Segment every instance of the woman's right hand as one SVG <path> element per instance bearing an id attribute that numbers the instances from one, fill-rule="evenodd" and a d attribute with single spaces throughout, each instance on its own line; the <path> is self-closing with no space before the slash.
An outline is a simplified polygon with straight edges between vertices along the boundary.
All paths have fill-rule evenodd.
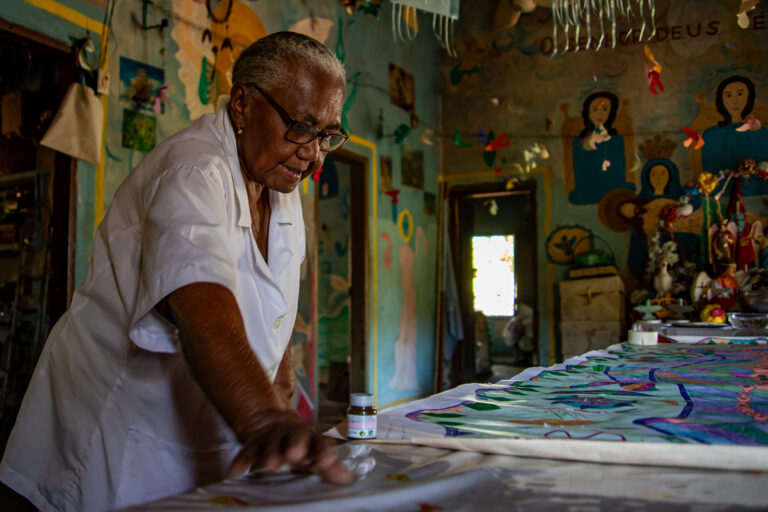
<path id="1" fill-rule="evenodd" d="M 252 467 L 267 472 L 275 472 L 286 465 L 293 469 L 307 470 L 318 474 L 327 482 L 339 485 L 350 484 L 354 479 L 352 472 L 339 462 L 325 437 L 309 426 L 303 423 L 293 411 L 266 410 L 252 415 L 245 429 L 240 429 L 238 435 L 243 443 L 243 447 L 232 463 L 229 473 L 230 477 L 243 477 Z"/>

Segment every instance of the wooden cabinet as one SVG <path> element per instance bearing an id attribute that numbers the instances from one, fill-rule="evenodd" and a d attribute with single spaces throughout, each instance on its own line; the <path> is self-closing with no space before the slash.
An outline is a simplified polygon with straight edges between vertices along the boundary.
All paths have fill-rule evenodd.
<path id="1" fill-rule="evenodd" d="M 619 276 L 611 276 L 563 281 L 559 283 L 561 315 L 560 327 L 563 359 L 583 354 L 591 350 L 606 348 L 610 345 L 621 341 L 626 337 L 625 326 L 625 298 L 623 282 Z"/>

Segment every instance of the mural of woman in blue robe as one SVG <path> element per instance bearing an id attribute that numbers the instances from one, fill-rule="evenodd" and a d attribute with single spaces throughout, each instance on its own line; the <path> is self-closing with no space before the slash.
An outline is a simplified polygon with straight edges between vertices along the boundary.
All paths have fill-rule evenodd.
<path id="1" fill-rule="evenodd" d="M 722 80 L 717 88 L 715 101 L 716 107 L 723 119 L 716 125 L 704 131 L 703 138 L 705 143 L 702 149 L 702 162 L 704 171 L 716 173 L 722 170 L 733 170 L 743 158 L 752 158 L 760 162 L 768 159 L 768 129 L 764 126 L 755 131 L 749 130 L 740 132 L 735 130 L 743 125 L 746 119 L 753 111 L 756 93 L 754 83 L 747 77 L 735 75 Z M 768 180 L 752 177 L 742 181 L 742 191 L 744 196 L 768 194 Z"/>
<path id="2" fill-rule="evenodd" d="M 598 204 L 605 194 L 617 188 L 627 188 L 635 191 L 635 184 L 626 182 L 626 163 L 624 139 L 613 126 L 617 113 L 619 100 L 615 94 L 605 91 L 598 91 L 587 97 L 583 104 L 582 117 L 586 128 L 572 141 L 574 178 L 574 188 L 569 194 L 569 199 L 572 204 L 581 205 Z M 595 146 L 592 150 L 590 142 Z"/>

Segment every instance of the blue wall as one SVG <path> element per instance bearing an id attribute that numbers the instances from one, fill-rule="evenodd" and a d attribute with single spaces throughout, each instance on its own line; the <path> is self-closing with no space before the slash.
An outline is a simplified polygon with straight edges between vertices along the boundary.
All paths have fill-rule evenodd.
<path id="1" fill-rule="evenodd" d="M 259 34 L 285 30 L 313 15 L 322 21 L 316 27 L 328 27 L 326 46 L 343 56 L 349 78 L 359 72 L 355 97 L 348 107 L 349 129 L 356 137 L 344 148 L 367 159 L 369 234 L 369 324 L 368 390 L 376 393 L 380 404 L 430 393 L 433 368 L 435 299 L 436 218 L 424 215 L 424 192 L 437 194 L 438 145 L 425 145 L 418 139 L 425 128 L 437 130 L 440 86 L 438 43 L 431 31 L 430 17 L 420 14 L 422 30 L 411 43 L 393 41 L 390 5 L 385 2 L 377 18 L 363 13 L 348 14 L 336 0 L 264 0 L 257 2 L 234 0 L 234 13 L 227 27 L 212 24 L 202 4 L 186 0 L 157 0 L 148 9 L 148 25 L 167 17 L 171 23 L 164 31 L 140 29 L 132 19 L 141 19 L 141 2 L 117 2 L 112 18 L 108 65 L 112 77 L 110 93 L 106 100 L 105 160 L 101 166 L 80 162 L 78 166 L 77 217 L 75 277 L 77 284 L 84 282 L 93 239 L 93 232 L 120 183 L 145 155 L 140 151 L 122 146 L 123 112 L 133 106 L 120 98 L 120 56 L 163 69 L 170 99 L 161 115 L 145 112 L 156 121 L 156 143 L 190 124 L 201 112 L 213 109 L 213 102 L 202 106 L 196 90 L 202 56 L 214 63 L 211 45 L 220 45 L 224 37 L 230 37 L 236 47 L 245 46 Z M 414 234 L 419 227 L 426 235 L 426 245 L 415 262 L 418 328 L 416 344 L 418 387 L 398 391 L 388 387 L 403 302 L 399 253 L 405 243 L 392 219 L 392 207 L 379 185 L 378 160 L 381 155 L 392 158 L 392 187 L 402 188 L 398 206 L 411 212 Z M 100 24 L 105 18 L 104 6 L 92 1 L 74 0 L 6 0 L 2 18 L 68 43 L 89 35 L 99 47 Z M 410 114 L 388 101 L 388 66 L 391 61 L 415 77 L 415 112 L 421 122 L 406 142 L 424 152 L 424 189 L 400 186 L 401 145 L 391 136 L 398 125 L 410 122 Z M 388 270 L 383 267 L 384 232 L 392 238 L 392 265 Z M 202 41 L 203 28 L 212 29 L 212 42 Z M 219 67 L 230 57 L 224 50 L 217 55 Z M 303 194 L 315 194 L 313 181 L 302 188 Z M 221 81 L 210 86 L 224 93 Z M 348 84 L 348 95 L 353 95 L 354 85 Z"/>

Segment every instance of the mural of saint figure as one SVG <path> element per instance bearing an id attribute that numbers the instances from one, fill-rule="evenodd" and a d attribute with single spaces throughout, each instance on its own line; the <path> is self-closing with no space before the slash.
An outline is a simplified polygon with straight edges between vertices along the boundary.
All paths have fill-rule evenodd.
<path id="1" fill-rule="evenodd" d="M 642 199 L 655 199 L 660 198 L 679 199 L 683 192 L 680 182 L 679 173 L 677 166 L 669 160 L 665 158 L 655 158 L 647 161 L 642 170 L 641 183 L 641 188 L 639 196 Z"/>
<path id="2" fill-rule="evenodd" d="M 704 171 L 716 173 L 722 170 L 733 170 L 743 158 L 752 158 L 759 162 L 768 160 L 768 129 L 750 121 L 751 117 L 759 117 L 754 113 L 756 96 L 754 83 L 748 77 L 733 75 L 721 81 L 716 90 L 715 106 L 722 119 L 715 125 L 703 132 L 704 145 L 701 149 L 702 166 Z M 768 180 L 752 177 L 742 182 L 742 191 L 744 196 L 768 194 Z M 768 120 L 760 118 L 763 123 Z"/>
<path id="3" fill-rule="evenodd" d="M 677 201 L 684 193 L 680 182 L 678 166 L 666 158 L 653 158 L 646 162 L 641 171 L 641 189 L 637 199 L 643 200 L 643 207 L 632 209 L 624 208 L 623 213 L 632 212 L 631 218 L 634 214 L 643 215 L 649 210 L 656 212 L 665 206 L 673 204 L 670 200 Z M 648 257 L 649 243 L 649 236 L 643 231 L 634 228 L 630 235 L 630 243 L 627 255 L 627 267 L 633 277 L 639 281 L 643 278 Z M 678 246 L 678 253 L 684 261 L 700 262 L 700 236 L 694 233 L 675 232 L 674 239 Z M 690 200 L 691 209 L 689 215 L 700 206 L 700 201 L 697 197 Z M 663 234 L 660 244 L 672 239 L 669 235 Z"/>
<path id="4" fill-rule="evenodd" d="M 599 91 L 589 95 L 583 103 L 582 114 L 584 128 L 572 141 L 573 177 L 574 187 L 569 193 L 569 199 L 572 204 L 581 205 L 597 204 L 606 193 L 619 188 L 635 189 L 635 184 L 626 181 L 626 152 L 624 139 L 614 127 L 619 105 L 618 97 L 613 92 Z"/>

